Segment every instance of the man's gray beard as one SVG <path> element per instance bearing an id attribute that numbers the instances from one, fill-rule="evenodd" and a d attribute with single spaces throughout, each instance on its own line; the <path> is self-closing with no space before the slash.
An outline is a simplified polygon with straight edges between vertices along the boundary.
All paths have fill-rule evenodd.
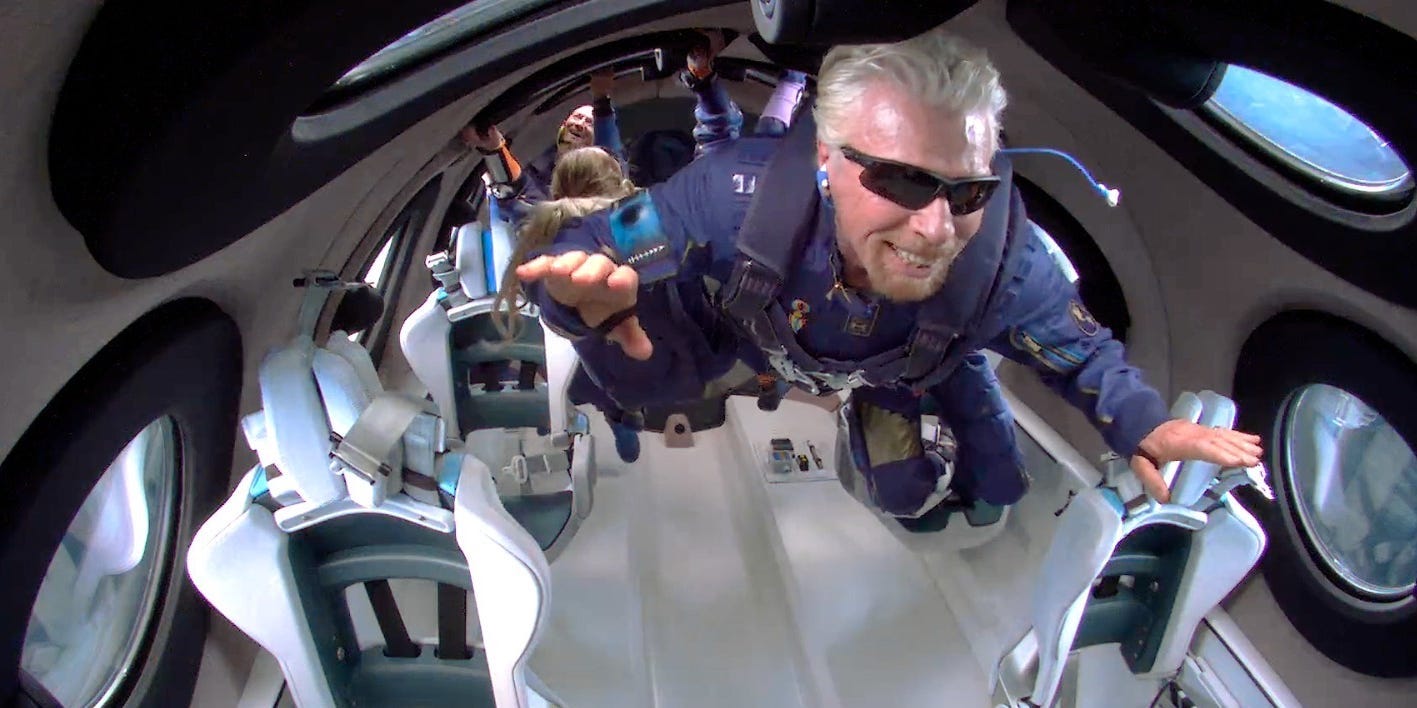
<path id="1" fill-rule="evenodd" d="M 908 294 L 875 293 L 893 302 L 908 303 L 921 302 L 928 299 L 937 293 L 945 284 L 954 265 L 963 249 L 959 247 L 947 247 L 943 255 L 935 261 L 946 260 L 945 265 L 937 270 L 932 270 L 931 276 L 925 280 L 921 288 L 911 288 Z M 884 281 L 893 283 L 908 282 L 899 277 L 891 277 L 889 273 L 883 273 Z M 894 254 L 886 253 L 885 258 L 895 258 Z M 878 263 L 881 268 L 885 268 L 885 263 Z M 872 278 L 873 285 L 877 279 Z"/>

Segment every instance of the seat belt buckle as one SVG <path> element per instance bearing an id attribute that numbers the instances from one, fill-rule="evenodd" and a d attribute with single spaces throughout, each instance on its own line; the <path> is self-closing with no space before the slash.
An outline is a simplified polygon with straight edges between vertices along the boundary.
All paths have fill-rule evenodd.
<path id="1" fill-rule="evenodd" d="M 384 503 L 387 498 L 389 477 L 393 474 L 392 468 L 386 463 L 345 440 L 332 432 L 331 441 L 336 443 L 330 454 L 331 458 L 330 471 L 343 477 L 351 500 L 365 508 L 374 508 Z"/>
<path id="2" fill-rule="evenodd" d="M 1265 466 L 1261 463 L 1254 466 L 1239 468 L 1229 468 L 1220 474 L 1210 492 L 1216 499 L 1220 499 L 1234 489 L 1241 486 L 1252 486 L 1256 492 L 1269 501 L 1275 501 L 1275 495 L 1268 482 Z"/>
<path id="3" fill-rule="evenodd" d="M 527 458 L 523 455 L 516 455 L 511 460 L 509 465 L 502 468 L 502 473 L 509 479 L 520 485 L 524 485 L 528 483 L 530 478 L 530 472 Z"/>
<path id="4" fill-rule="evenodd" d="M 863 370 L 857 370 L 850 373 L 846 378 L 845 383 L 845 388 L 854 390 L 861 387 L 870 385 L 866 378 Z"/>

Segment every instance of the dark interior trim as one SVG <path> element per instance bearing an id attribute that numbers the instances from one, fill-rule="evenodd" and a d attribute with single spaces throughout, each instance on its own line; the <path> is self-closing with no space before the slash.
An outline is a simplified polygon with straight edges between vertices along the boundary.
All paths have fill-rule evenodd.
<path id="1" fill-rule="evenodd" d="M 206 613 L 185 574 L 185 552 L 198 523 L 208 517 L 220 500 L 231 471 L 242 382 L 242 344 L 236 324 L 215 305 L 206 300 L 182 299 L 162 305 L 130 325 L 84 365 L 39 414 L 0 466 L 8 491 L 0 497 L 0 568 L 4 568 L 5 582 L 0 585 L 0 666 L 0 705 L 7 705 L 16 692 L 23 640 L 36 596 L 56 549 L 93 487 L 125 446 L 152 421 L 169 415 L 175 423 L 180 456 L 177 515 L 169 548 L 169 574 L 163 582 L 158 612 L 141 643 L 142 652 L 114 704 L 164 706 L 189 703 L 206 631 Z M 137 687 L 143 696 L 126 695 Z"/>
<path id="2" fill-rule="evenodd" d="M 1354 113 L 1385 137 L 1410 165 L 1417 161 L 1417 123 L 1411 120 L 1411 97 L 1417 94 L 1417 74 L 1400 70 L 1402 58 L 1417 55 L 1417 40 L 1364 16 L 1320 0 L 1294 0 L 1279 8 L 1271 4 L 1225 0 L 1196 0 L 1184 3 L 1129 3 L 1124 0 L 1097 0 L 1091 3 L 1051 3 L 1044 0 L 1008 0 L 1008 23 L 1034 50 L 1152 140 L 1262 229 L 1330 272 L 1397 304 L 1417 308 L 1417 288 L 1411 287 L 1410 264 L 1417 262 L 1417 222 L 1409 218 L 1396 227 L 1378 231 L 1379 223 L 1391 227 L 1391 219 L 1374 219 L 1374 230 L 1358 228 L 1323 217 L 1269 187 L 1174 120 L 1151 98 L 1114 75 L 1113 67 L 1094 64 L 1070 48 L 1091 38 L 1128 35 L 1137 28 L 1118 21 L 1108 26 L 1109 11 L 1129 22 L 1147 24 L 1159 50 L 1246 66 L 1311 90 Z M 1090 20 L 1085 36 L 1080 36 L 1070 14 L 1083 5 Z"/>
<path id="3" fill-rule="evenodd" d="M 361 336 L 361 340 L 369 350 L 373 364 L 377 368 L 381 363 L 390 335 L 396 335 L 395 321 L 399 303 L 406 284 L 413 280 L 421 282 L 422 278 L 415 271 L 415 255 L 420 261 L 426 254 L 417 252 L 426 226 L 433 217 L 442 181 L 442 174 L 434 177 L 415 194 L 391 224 L 390 231 L 397 231 L 390 236 L 394 241 L 389 257 L 388 270 L 390 276 L 381 283 L 380 293 L 385 305 L 385 312 L 376 325 Z"/>
<path id="4" fill-rule="evenodd" d="M 1352 670 L 1374 676 L 1401 677 L 1417 675 L 1417 653 L 1412 652 L 1412 638 L 1417 631 L 1417 599 L 1360 597 L 1316 558 L 1317 551 L 1293 514 L 1294 490 L 1285 453 L 1284 423 L 1293 392 L 1310 384 L 1328 384 L 1356 396 L 1381 416 L 1410 447 L 1417 444 L 1417 367 L 1412 357 L 1373 331 L 1344 318 L 1317 310 L 1282 311 L 1257 327 L 1243 343 L 1236 365 L 1233 389 L 1238 411 L 1237 428 L 1264 435 L 1265 461 L 1277 499 L 1272 503 L 1251 495 L 1248 506 L 1263 523 L 1269 540 L 1262 562 L 1263 573 L 1277 604 L 1301 635 L 1326 656 Z"/>

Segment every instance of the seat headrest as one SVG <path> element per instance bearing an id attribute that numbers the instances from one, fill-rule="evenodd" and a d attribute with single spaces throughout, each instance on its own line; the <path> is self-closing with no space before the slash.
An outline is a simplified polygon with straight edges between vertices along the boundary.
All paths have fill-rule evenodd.
<path id="1" fill-rule="evenodd" d="M 489 286 L 483 250 L 484 246 L 482 237 L 483 225 L 479 222 L 472 222 L 457 228 L 455 236 L 455 252 L 454 265 L 457 270 L 462 288 L 469 298 L 477 299 L 489 295 Z"/>
<path id="2" fill-rule="evenodd" d="M 342 330 L 351 334 L 365 330 L 378 323 L 383 314 L 385 305 L 382 296 L 372 286 L 363 284 L 344 292 L 331 321 L 331 331 Z"/>

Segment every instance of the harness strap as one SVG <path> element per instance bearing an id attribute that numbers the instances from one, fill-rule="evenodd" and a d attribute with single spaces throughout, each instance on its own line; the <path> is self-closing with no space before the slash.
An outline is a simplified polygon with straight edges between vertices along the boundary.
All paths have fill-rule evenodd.
<path id="1" fill-rule="evenodd" d="M 761 348 L 771 350 L 787 346 L 789 359 L 806 362 L 792 337 L 783 338 L 775 325 L 777 320 L 785 320 L 785 314 L 771 312 L 792 263 L 801 253 L 816 226 L 818 196 L 815 185 L 815 125 L 809 110 L 802 110 L 768 162 L 757 185 L 741 226 L 736 244 L 738 253 L 730 276 L 720 290 L 718 302 L 725 314 Z"/>
<path id="2" fill-rule="evenodd" d="M 437 657 L 442 660 L 466 660 L 471 658 L 472 654 L 467 644 L 467 622 L 468 614 L 467 591 L 457 586 L 439 583 L 437 587 L 438 639 Z"/>
<path id="3" fill-rule="evenodd" d="M 398 658 L 417 658 L 421 652 L 418 646 L 411 640 L 388 580 L 379 579 L 366 582 L 365 589 L 376 619 L 385 640 L 385 652 L 388 656 Z"/>
<path id="4" fill-rule="evenodd" d="M 736 320 L 751 322 L 757 317 L 774 301 L 782 286 L 784 280 L 767 265 L 741 256 L 736 261 L 720 301 L 722 309 Z M 758 201 L 755 196 L 754 205 Z"/>
<path id="5" fill-rule="evenodd" d="M 768 164 L 754 191 L 754 195 L 741 226 L 737 243 L 740 258 L 745 257 L 763 266 L 777 279 L 779 288 L 790 267 L 811 234 L 818 197 L 815 178 L 815 124 L 810 112 L 804 110 L 790 129 Z"/>
<path id="6" fill-rule="evenodd" d="M 331 452 L 333 471 L 357 477 L 368 485 L 376 485 L 395 474 L 389 462 L 396 446 L 400 445 L 409 428 L 420 427 L 420 438 L 428 438 L 427 442 L 436 444 L 424 426 L 415 426 L 416 421 L 425 414 L 423 402 L 396 394 L 384 393 L 374 399 L 364 410 L 344 437 L 333 436 L 337 444 Z M 426 475 L 425 469 L 418 469 L 417 473 Z M 432 449 L 420 451 L 431 453 Z M 415 483 L 414 488 L 423 488 Z"/>

